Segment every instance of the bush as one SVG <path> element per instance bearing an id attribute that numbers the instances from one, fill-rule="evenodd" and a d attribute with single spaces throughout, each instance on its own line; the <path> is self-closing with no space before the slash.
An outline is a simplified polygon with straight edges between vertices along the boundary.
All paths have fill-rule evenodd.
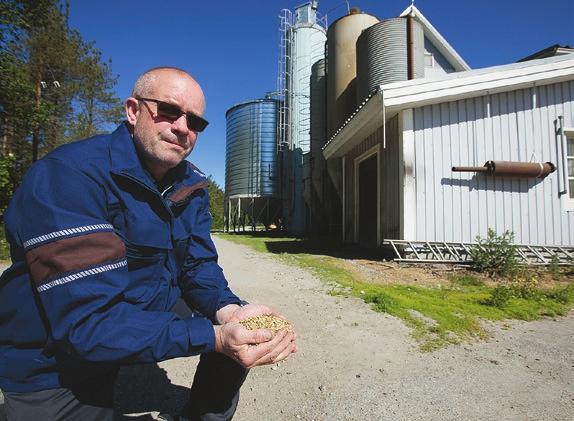
<path id="1" fill-rule="evenodd" d="M 505 231 L 502 235 L 498 235 L 495 231 L 489 228 L 486 239 L 477 236 L 476 240 L 478 244 L 470 248 L 470 255 L 472 259 L 474 269 L 480 272 L 484 272 L 491 276 L 497 275 L 500 276 L 507 276 L 511 275 L 516 271 L 518 264 L 516 257 L 516 246 L 512 244 L 515 234 L 509 231 Z"/>
<path id="2" fill-rule="evenodd" d="M 555 254 L 553 255 L 552 255 L 548 266 L 547 269 L 554 279 L 558 278 L 560 275 L 560 258 Z"/>
<path id="3" fill-rule="evenodd" d="M 507 286 L 503 285 L 499 285 L 492 291 L 491 296 L 483 303 L 487 305 L 492 306 L 499 308 L 502 308 L 506 306 L 511 298 L 513 298 L 513 293 L 511 289 Z"/>
<path id="4" fill-rule="evenodd" d="M 574 284 L 564 288 L 558 288 L 554 290 L 547 293 L 546 296 L 550 299 L 564 305 L 568 304 L 574 301 Z"/>

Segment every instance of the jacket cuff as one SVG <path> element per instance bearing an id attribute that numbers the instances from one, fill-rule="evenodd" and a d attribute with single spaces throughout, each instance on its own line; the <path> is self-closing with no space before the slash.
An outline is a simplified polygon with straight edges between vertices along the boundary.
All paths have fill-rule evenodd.
<path id="1" fill-rule="evenodd" d="M 211 352 L 215 350 L 215 334 L 213 324 L 209 319 L 196 316 L 185 319 L 189 334 L 189 350 L 191 355 L 195 355 L 200 353 Z"/>

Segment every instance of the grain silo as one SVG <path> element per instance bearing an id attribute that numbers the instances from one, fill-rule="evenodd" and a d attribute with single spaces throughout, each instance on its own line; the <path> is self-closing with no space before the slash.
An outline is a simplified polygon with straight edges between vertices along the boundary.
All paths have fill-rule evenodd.
<path id="1" fill-rule="evenodd" d="M 328 173 L 327 165 L 321 149 L 326 144 L 326 121 L 327 117 L 326 102 L 326 61 L 322 59 L 313 64 L 311 74 L 310 104 L 311 114 L 311 120 L 310 135 L 311 139 L 310 166 L 310 192 L 305 196 L 311 196 L 308 205 L 309 209 L 308 232 L 315 234 L 334 234 L 340 231 L 341 201 L 337 194 L 336 189 Z"/>
<path id="2" fill-rule="evenodd" d="M 233 106 L 226 112 L 227 129 L 226 134 L 226 159 L 225 190 L 226 224 L 227 228 L 259 223 L 267 226 L 278 217 L 280 198 L 278 181 L 279 171 L 277 152 L 277 120 L 279 100 L 266 98 L 244 102 Z"/>
<path id="3" fill-rule="evenodd" d="M 399 81 L 424 77 L 424 32 L 421 24 L 408 15 L 404 17 L 394 18 L 384 20 L 364 30 L 357 40 L 356 48 L 357 62 L 357 100 L 359 104 L 369 96 L 379 85 Z"/>
<path id="4" fill-rule="evenodd" d="M 310 132 L 311 128 L 310 89 L 311 67 L 318 60 L 323 58 L 325 53 L 326 31 L 317 14 L 318 1 L 311 1 L 296 8 L 293 20 L 288 12 L 282 16 L 280 37 L 281 47 L 280 68 L 284 62 L 283 73 L 279 77 L 284 87 L 284 108 L 281 112 L 283 138 L 281 140 L 281 148 L 283 156 L 283 172 L 282 176 L 283 202 L 283 212 L 289 232 L 296 234 L 302 234 L 305 229 L 305 203 L 303 199 L 304 172 L 303 168 L 304 154 L 310 153 Z M 309 157 L 304 161 L 309 162 Z"/>
<path id="5" fill-rule="evenodd" d="M 354 112 L 357 107 L 356 95 L 356 42 L 363 30 L 379 22 L 377 17 L 352 9 L 349 14 L 339 19 L 329 26 L 327 34 L 327 134 L 330 138 L 337 129 L 341 127 L 349 116 Z"/>
<path id="6" fill-rule="evenodd" d="M 325 167 L 325 159 L 322 153 L 322 148 L 326 142 L 326 66 L 326 62 L 324 58 L 315 62 L 312 66 L 310 88 L 310 112 L 311 116 L 310 135 L 310 147 L 313 167 L 311 173 L 313 188 L 318 191 L 322 188 L 322 172 Z"/>

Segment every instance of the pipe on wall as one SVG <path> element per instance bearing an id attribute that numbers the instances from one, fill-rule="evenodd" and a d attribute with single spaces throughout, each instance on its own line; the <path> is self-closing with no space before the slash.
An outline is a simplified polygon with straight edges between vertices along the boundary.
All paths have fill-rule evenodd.
<path id="1" fill-rule="evenodd" d="M 504 161 L 491 161 L 486 162 L 483 167 L 452 167 L 452 171 L 457 172 L 477 172 L 484 173 L 488 175 L 499 176 L 529 177 L 534 178 L 544 178 L 548 175 L 556 170 L 556 166 L 552 162 L 539 163 Z"/>
<path id="2" fill-rule="evenodd" d="M 407 21 L 406 25 L 407 31 L 406 38 L 407 36 L 407 75 L 409 81 L 415 78 L 414 47 L 413 19 L 411 13 L 406 16 Z"/>

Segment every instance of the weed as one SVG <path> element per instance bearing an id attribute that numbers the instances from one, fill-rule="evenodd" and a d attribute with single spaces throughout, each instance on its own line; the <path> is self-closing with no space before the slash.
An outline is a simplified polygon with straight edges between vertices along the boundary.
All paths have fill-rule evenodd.
<path id="1" fill-rule="evenodd" d="M 550 262 L 547 268 L 548 272 L 551 274 L 554 279 L 558 278 L 560 275 L 560 258 L 555 254 L 553 254 L 550 260 Z"/>
<path id="2" fill-rule="evenodd" d="M 475 276 L 468 274 L 464 274 L 466 275 L 455 275 L 451 278 L 451 282 L 463 286 L 482 286 L 484 285 L 483 281 L 478 278 Z"/>
<path id="3" fill-rule="evenodd" d="M 518 265 L 516 257 L 516 246 L 512 244 L 515 234 L 509 231 L 505 231 L 502 235 L 498 235 L 494 230 L 489 228 L 486 239 L 477 236 L 476 240 L 478 244 L 470 249 L 470 255 L 473 262 L 473 266 L 477 271 L 486 273 L 492 276 L 496 275 L 503 276 L 511 275 L 517 269 Z"/>
<path id="4" fill-rule="evenodd" d="M 397 302 L 389 295 L 384 292 L 378 291 L 377 292 L 373 292 L 363 297 L 364 301 L 368 303 L 372 303 L 375 310 L 380 312 L 391 313 L 397 308 Z"/>

